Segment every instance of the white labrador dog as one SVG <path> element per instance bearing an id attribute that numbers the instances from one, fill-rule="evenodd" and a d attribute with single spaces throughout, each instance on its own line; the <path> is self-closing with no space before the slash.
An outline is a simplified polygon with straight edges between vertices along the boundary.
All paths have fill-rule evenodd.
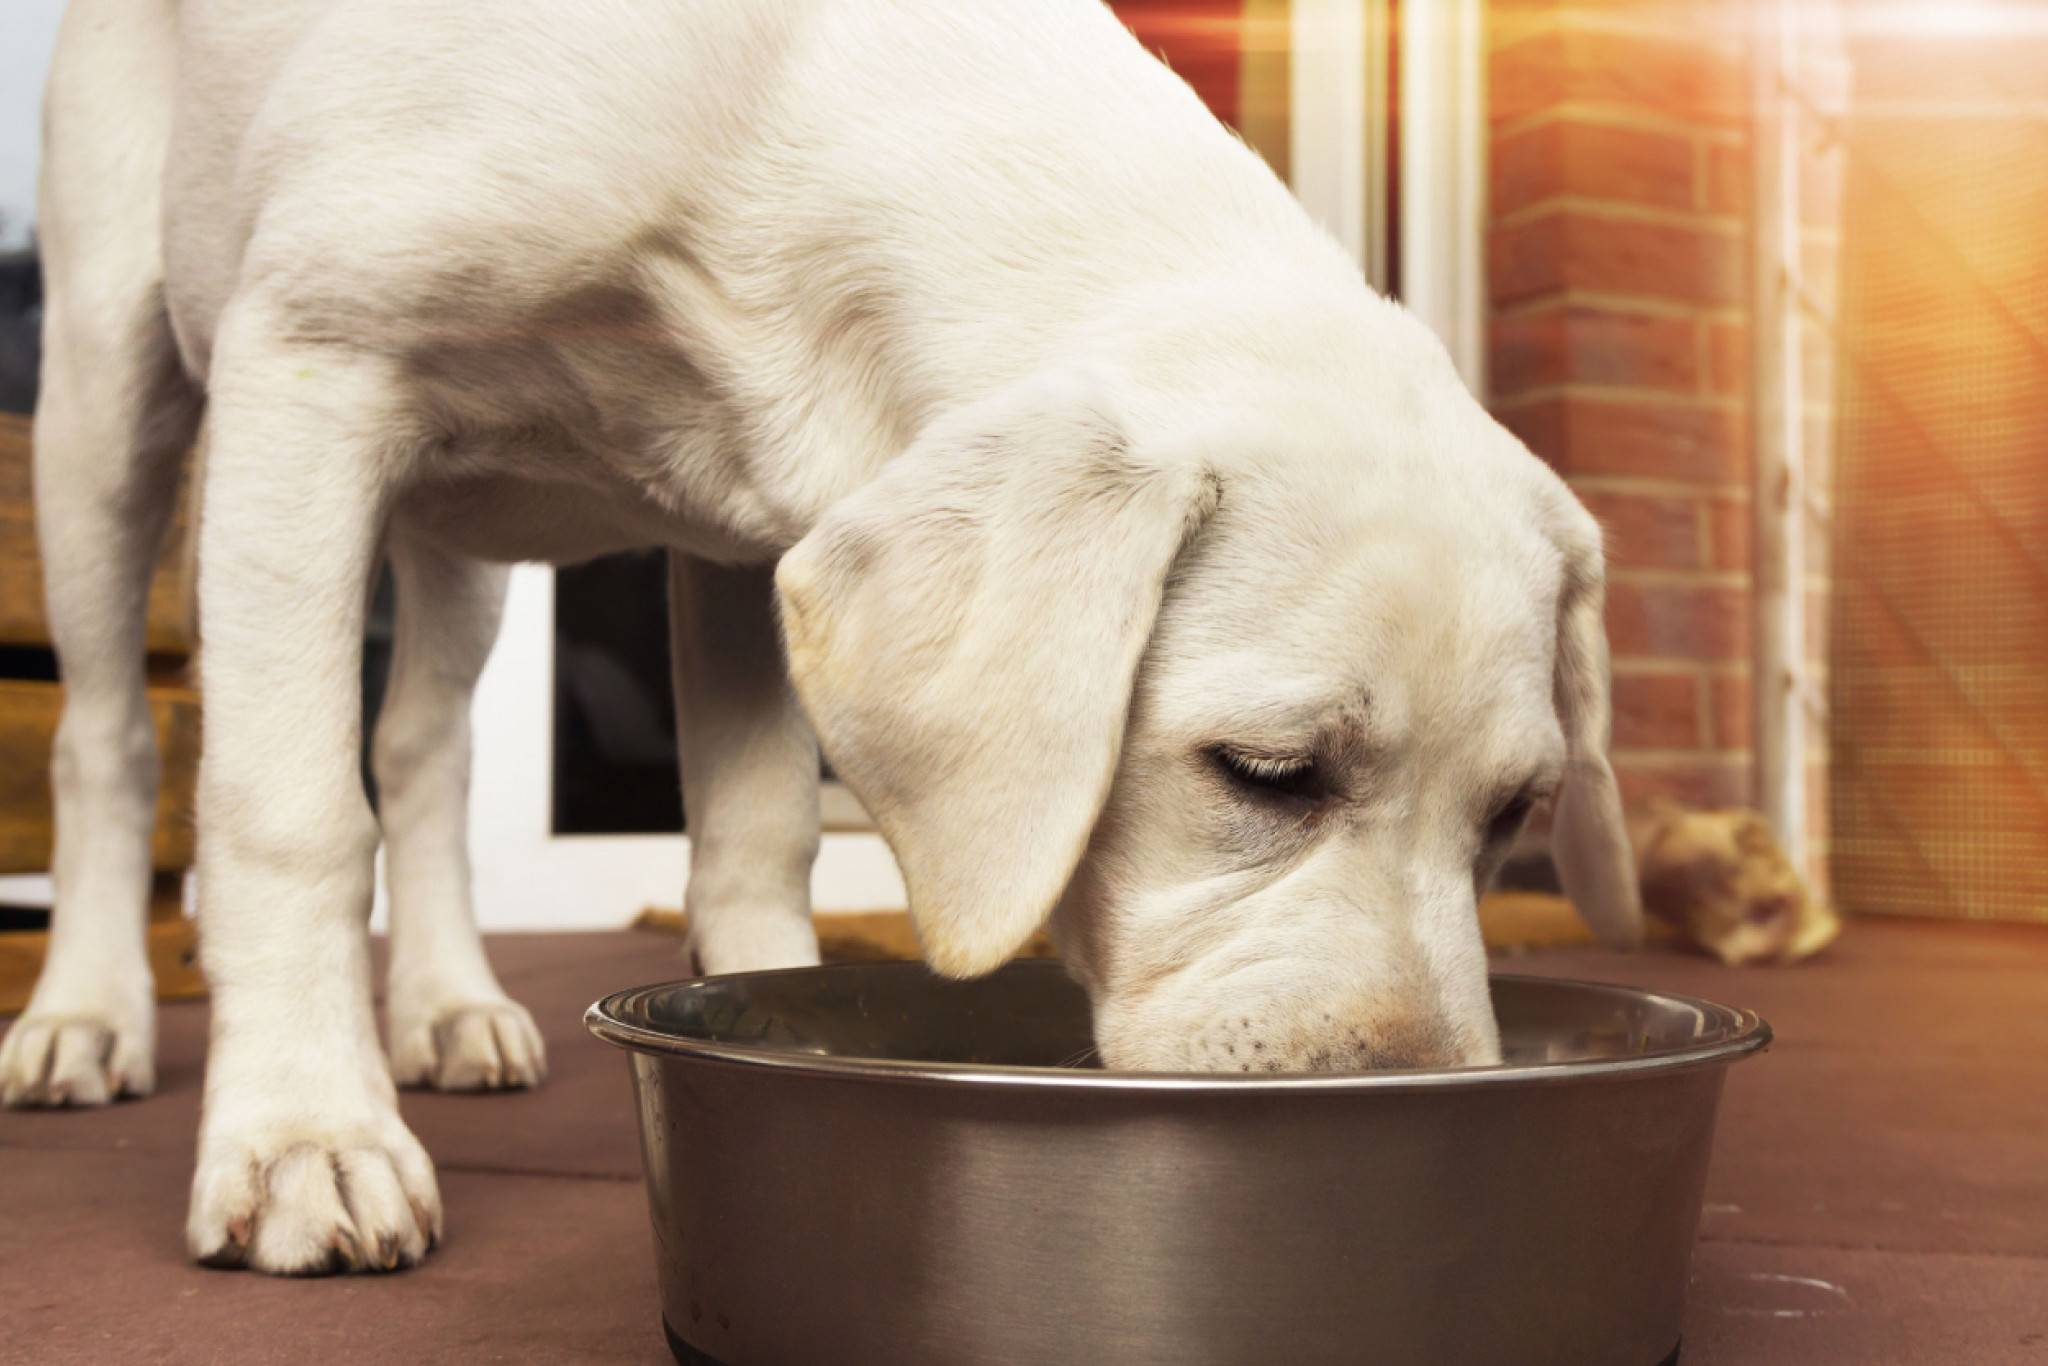
<path id="1" fill-rule="evenodd" d="M 59 907 L 49 965 L 0 1062 L 9 1102 L 89 1104 L 152 1086 L 151 988 L 139 932 L 155 769 L 140 668 L 143 591 L 183 452 L 204 425 L 200 605 L 206 639 L 198 885 L 214 1027 L 188 1241 L 196 1257 L 277 1272 L 405 1266 L 423 1257 L 442 1224 L 432 1164 L 399 1117 L 393 1084 L 531 1085 L 544 1069 L 539 1036 L 489 971 L 470 916 L 464 834 L 468 694 L 493 638 L 504 560 L 669 549 L 697 955 L 712 972 L 815 962 L 806 883 L 817 843 L 816 734 L 896 851 L 930 963 L 950 975 L 989 971 L 1045 921 L 1095 1003 L 1101 1055 L 1120 1069 L 1339 1068 L 1490 1061 L 1499 1055 L 1474 900 L 1531 805 L 1555 793 L 1566 883 L 1608 939 L 1632 941 L 1639 916 L 1610 766 L 1598 529 L 1557 478 L 1486 415 L 1426 329 L 1369 290 L 1274 177 L 1094 0 L 499 0 L 73 0 L 47 98 L 47 371 L 36 426 L 38 508 L 68 702 L 55 756 Z M 388 1062 L 373 1017 L 365 920 L 379 830 L 357 778 L 358 656 L 367 580 L 384 555 L 399 582 L 396 679 L 374 746 L 394 903 Z"/>

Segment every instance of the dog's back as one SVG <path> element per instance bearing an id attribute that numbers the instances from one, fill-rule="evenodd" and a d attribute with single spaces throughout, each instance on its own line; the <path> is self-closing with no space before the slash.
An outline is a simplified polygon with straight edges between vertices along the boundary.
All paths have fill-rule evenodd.
<path id="1" fill-rule="evenodd" d="M 221 314 L 236 291 L 260 286 L 282 297 L 296 331 L 407 359 L 409 377 L 465 458 L 496 475 L 503 432 L 545 431 L 573 479 L 649 497 L 677 470 L 763 460 L 778 492 L 835 470 L 835 482 L 804 491 L 814 506 L 752 511 L 740 535 L 778 543 L 901 448 L 950 393 L 989 391 L 1042 367 L 1088 323 L 1175 312 L 1146 291 L 1283 263 L 1283 277 L 1241 287 L 1267 303 L 1308 279 L 1324 299 L 1362 300 L 1343 254 L 1308 226 L 1282 184 L 1094 0 L 953 8 L 877 0 L 798 4 L 735 0 L 657 6 L 623 0 L 513 0 L 487 7 L 441 0 L 305 0 L 257 8 L 243 0 L 184 0 L 177 130 L 166 178 L 167 297 L 188 368 L 204 378 Z M 491 553 L 535 553 L 498 541 Z"/>

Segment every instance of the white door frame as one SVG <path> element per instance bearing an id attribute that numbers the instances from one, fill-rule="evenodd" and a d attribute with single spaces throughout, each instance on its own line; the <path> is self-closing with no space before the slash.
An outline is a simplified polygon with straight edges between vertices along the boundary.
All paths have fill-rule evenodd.
<path id="1" fill-rule="evenodd" d="M 1388 0 L 1293 0 L 1289 8 L 1288 164 L 1292 187 L 1308 212 L 1360 263 L 1369 283 L 1378 291 L 1391 292 L 1387 252 L 1389 139 L 1388 84 L 1390 77 L 1389 12 Z"/>
<path id="2" fill-rule="evenodd" d="M 1402 9 L 1401 190 L 1401 297 L 1405 305 L 1439 334 L 1468 386 L 1483 399 L 1486 394 L 1486 296 L 1485 251 L 1487 140 L 1483 8 L 1481 0 L 1410 0 Z"/>
<path id="3" fill-rule="evenodd" d="M 1374 288 L 1397 296 L 1441 337 L 1473 392 L 1485 394 L 1485 270 L 1486 117 L 1483 8 L 1480 0 L 1410 0 L 1402 9 L 1400 34 L 1400 267 L 1397 281 L 1388 263 L 1390 21 L 1388 0 L 1293 0 L 1290 10 L 1289 161 L 1293 187 L 1307 209 L 1353 256 Z"/>

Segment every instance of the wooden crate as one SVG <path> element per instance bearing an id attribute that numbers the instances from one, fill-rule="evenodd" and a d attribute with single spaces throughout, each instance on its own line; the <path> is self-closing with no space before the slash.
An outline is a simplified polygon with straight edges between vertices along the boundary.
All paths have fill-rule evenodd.
<path id="1" fill-rule="evenodd" d="M 46 872 L 52 865 L 53 818 L 48 764 L 61 704 L 60 684 L 0 679 L 0 873 Z M 152 848 L 152 867 L 172 873 L 190 867 L 194 856 L 193 794 L 199 756 L 199 706 L 196 692 L 182 686 L 166 685 L 149 689 L 149 700 L 156 725 L 162 776 Z"/>
<path id="2" fill-rule="evenodd" d="M 51 639 L 45 609 L 31 498 L 32 467 L 29 419 L 24 415 L 0 413 L 0 645 L 46 647 Z M 196 621 L 186 545 L 190 524 L 183 497 L 179 499 L 179 513 L 169 530 L 151 587 L 145 638 L 146 649 L 154 655 L 183 659 L 197 649 Z"/>
<path id="3" fill-rule="evenodd" d="M 62 685 L 48 680 L 49 633 L 34 526 L 30 424 L 26 416 L 0 413 L 0 648 L 0 735 L 0 873 L 42 873 L 51 867 L 54 834 L 48 762 L 62 703 Z M 147 694 L 157 733 L 162 774 L 151 854 L 157 876 L 148 913 L 148 945 L 159 998 L 188 997 L 205 991 L 196 962 L 196 926 L 182 914 L 182 877 L 194 858 L 194 798 L 200 743 L 198 696 L 184 681 L 197 640 L 186 543 L 189 527 L 182 500 L 151 586 L 146 633 L 152 683 Z M 24 1006 L 47 951 L 49 933 L 34 915 L 10 917 L 8 923 L 34 926 L 0 930 L 0 1013 L 17 1011 Z M 6 661 L 19 661 L 30 677 L 6 676 Z"/>
<path id="4" fill-rule="evenodd" d="M 147 946 L 158 1000 L 186 999 L 205 995 L 206 986 L 198 965 L 196 924 L 182 913 L 182 874 L 161 874 L 157 877 L 148 913 Z M 47 930 L 21 930 L 0 933 L 0 1014 L 12 1014 L 24 1009 L 43 961 L 48 941 Z"/>

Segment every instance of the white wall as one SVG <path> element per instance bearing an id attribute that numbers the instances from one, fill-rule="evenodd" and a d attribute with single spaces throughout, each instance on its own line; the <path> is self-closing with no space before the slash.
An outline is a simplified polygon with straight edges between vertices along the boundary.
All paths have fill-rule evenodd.
<path id="1" fill-rule="evenodd" d="M 489 930 L 600 928 L 620 925 L 648 906 L 680 907 L 687 878 L 687 841 L 681 836 L 552 836 L 550 812 L 553 575 L 546 567 L 528 565 L 514 570 L 501 633 L 478 687 L 472 718 L 474 749 L 469 823 L 478 921 Z M 875 834 L 825 834 L 812 879 L 813 906 L 820 912 L 889 909 L 907 904 L 900 873 L 882 840 Z M 381 927 L 387 914 L 381 885 L 374 922 Z"/>
<path id="2" fill-rule="evenodd" d="M 0 3 L 0 251 L 25 244 L 33 218 L 40 135 L 39 110 L 44 78 L 63 0 L 5 0 Z"/>

